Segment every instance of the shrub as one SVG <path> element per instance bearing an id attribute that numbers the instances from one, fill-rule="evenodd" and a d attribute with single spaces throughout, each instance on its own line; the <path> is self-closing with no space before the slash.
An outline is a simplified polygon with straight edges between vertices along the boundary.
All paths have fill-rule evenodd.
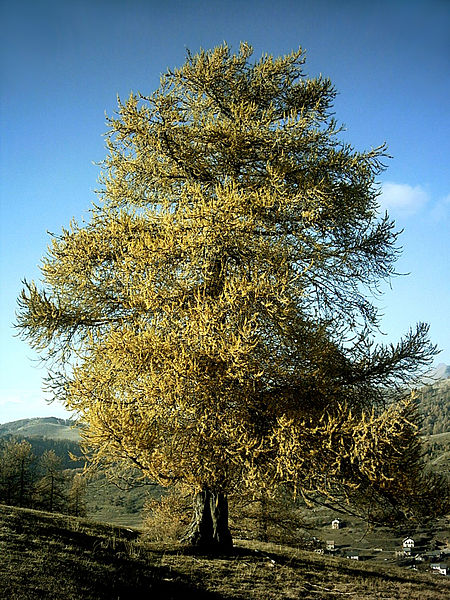
<path id="1" fill-rule="evenodd" d="M 177 487 L 173 487 L 158 499 L 152 498 L 145 503 L 143 511 L 143 532 L 144 536 L 147 540 L 161 542 L 178 540 L 187 528 L 191 520 L 192 515 L 191 502 L 191 496 L 181 489 Z"/>

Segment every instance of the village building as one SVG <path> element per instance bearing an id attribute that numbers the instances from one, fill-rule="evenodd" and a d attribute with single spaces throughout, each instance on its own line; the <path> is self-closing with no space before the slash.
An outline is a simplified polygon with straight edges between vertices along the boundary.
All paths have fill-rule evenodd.
<path id="1" fill-rule="evenodd" d="M 327 540 L 326 543 L 326 550 L 329 551 L 334 551 L 335 549 L 335 544 L 334 540 Z"/>
<path id="2" fill-rule="evenodd" d="M 340 529 L 342 525 L 340 524 L 342 523 L 340 519 L 337 518 L 333 520 L 331 524 L 332 529 Z"/>
<path id="3" fill-rule="evenodd" d="M 449 567 L 447 563 L 432 563 L 430 566 L 432 570 L 445 576 L 450 575 L 450 572 Z"/>
<path id="4" fill-rule="evenodd" d="M 408 537 L 404 539 L 402 545 L 404 549 L 409 548 L 414 548 L 415 544 L 414 539 L 410 537 Z"/>

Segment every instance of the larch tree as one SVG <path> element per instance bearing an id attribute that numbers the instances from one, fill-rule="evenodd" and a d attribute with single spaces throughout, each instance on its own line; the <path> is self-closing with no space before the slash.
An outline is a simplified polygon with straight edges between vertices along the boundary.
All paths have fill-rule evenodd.
<path id="1" fill-rule="evenodd" d="M 34 478 L 32 470 L 32 464 L 35 458 L 33 454 L 31 445 L 28 441 L 11 438 L 4 441 L 0 446 L 0 501 L 12 505 L 25 506 L 30 504 L 33 490 Z"/>
<path id="2" fill-rule="evenodd" d="M 87 482 L 81 473 L 75 473 L 73 476 L 69 491 L 67 496 L 68 512 L 76 516 L 86 516 L 86 496 Z"/>
<path id="3" fill-rule="evenodd" d="M 74 222 L 53 239 L 42 265 L 42 286 L 27 282 L 19 300 L 18 326 L 30 343 L 50 361 L 49 383 L 55 394 L 84 424 L 84 445 L 94 465 L 129 464 L 139 468 L 145 476 L 166 486 L 181 482 L 194 492 L 194 518 L 184 539 L 194 545 L 225 548 L 233 544 L 228 526 L 227 495 L 242 488 L 275 492 L 282 485 L 309 503 L 320 501 L 345 506 L 383 502 L 399 511 L 421 506 L 424 495 L 435 498 L 441 482 L 422 471 L 420 443 L 413 420 L 415 404 L 402 396 L 401 386 L 431 361 L 436 351 L 427 339 L 427 326 L 420 324 L 395 345 L 381 346 L 372 342 L 380 319 L 371 294 L 394 274 L 398 235 L 387 215 L 379 217 L 376 178 L 384 168 L 385 145 L 362 152 L 339 140 L 340 129 L 331 114 L 335 91 L 329 79 L 305 77 L 303 50 L 278 58 L 266 55 L 251 63 L 252 50 L 245 42 L 234 55 L 227 45 L 190 55 L 179 69 L 167 71 L 153 95 L 131 94 L 108 121 L 107 156 L 103 165 L 99 198 L 86 222 Z"/>
<path id="4" fill-rule="evenodd" d="M 66 483 L 66 476 L 62 470 L 62 459 L 52 450 L 46 450 L 40 459 L 39 464 L 41 473 L 41 477 L 37 483 L 36 488 L 36 499 L 39 505 L 50 512 L 61 511 L 65 511 L 67 507 L 67 500 L 65 491 Z"/>

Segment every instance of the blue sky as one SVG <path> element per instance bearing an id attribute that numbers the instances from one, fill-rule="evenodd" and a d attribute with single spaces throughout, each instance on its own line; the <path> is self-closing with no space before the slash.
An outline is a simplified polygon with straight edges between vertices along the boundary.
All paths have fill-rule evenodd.
<path id="1" fill-rule="evenodd" d="M 83 217 L 94 199 L 100 162 L 104 156 L 105 112 L 112 115 L 118 95 L 125 98 L 131 90 L 151 93 L 158 85 L 161 73 L 184 62 L 186 49 L 211 48 L 225 40 L 237 50 L 243 39 L 253 45 L 255 59 L 265 52 L 279 56 L 301 46 L 307 51 L 306 72 L 313 76 L 321 73 L 331 78 L 339 93 L 335 103 L 336 118 L 347 127 L 343 138 L 362 150 L 386 141 L 393 157 L 379 182 L 383 187 L 382 203 L 404 232 L 401 237 L 403 254 L 396 267 L 408 276 L 395 278 L 378 303 L 383 313 L 384 342 L 395 341 L 419 320 L 431 324 L 431 338 L 443 350 L 437 361 L 450 364 L 450 327 L 448 318 L 450 294 L 450 168 L 450 87 L 449 68 L 450 46 L 450 3 L 445 0 L 405 1 L 300 0 L 258 1 L 193 0 L 160 2 L 137 0 L 1 1 L 0 78 L 0 117 L 2 125 L 0 144 L 0 422 L 29 417 L 66 414 L 60 405 L 46 405 L 40 383 L 45 373 L 26 343 L 14 337 L 13 322 L 22 278 L 39 278 L 38 266 L 49 241 L 47 231 L 58 232 L 74 217 Z"/>

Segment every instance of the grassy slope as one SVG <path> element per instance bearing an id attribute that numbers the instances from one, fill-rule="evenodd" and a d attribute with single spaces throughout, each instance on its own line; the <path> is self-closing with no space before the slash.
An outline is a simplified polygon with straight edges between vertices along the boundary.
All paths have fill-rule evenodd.
<path id="1" fill-rule="evenodd" d="M 142 524 L 142 511 L 145 501 L 151 497 L 159 497 L 161 494 L 161 488 L 152 486 L 138 486 L 125 491 L 110 483 L 103 474 L 99 473 L 93 480 L 89 480 L 86 498 L 89 518 L 94 521 L 104 522 L 129 527 L 140 527 Z"/>
<path id="2" fill-rule="evenodd" d="M 80 436 L 78 429 L 74 427 L 72 422 L 68 420 L 60 419 L 52 417 L 40 418 L 24 419 L 7 423 L 0 425 L 0 436 L 14 435 L 20 438 L 41 437 L 57 440 L 69 440 L 79 442 Z"/>
<path id="3" fill-rule="evenodd" d="M 289 548 L 253 542 L 239 542 L 233 555 L 214 558 L 185 553 L 177 546 L 145 545 L 135 538 L 139 535 L 132 530 L 34 511 L 0 506 L 0 600 L 19 600 L 65 600 L 174 599 L 194 598 L 215 600 L 236 599 L 244 600 L 321 599 L 330 600 L 343 597 L 368 600 L 427 600 L 444 598 L 450 594 L 450 581 L 442 576 L 416 573 L 394 567 L 360 564 L 343 559 L 331 558 Z"/>

